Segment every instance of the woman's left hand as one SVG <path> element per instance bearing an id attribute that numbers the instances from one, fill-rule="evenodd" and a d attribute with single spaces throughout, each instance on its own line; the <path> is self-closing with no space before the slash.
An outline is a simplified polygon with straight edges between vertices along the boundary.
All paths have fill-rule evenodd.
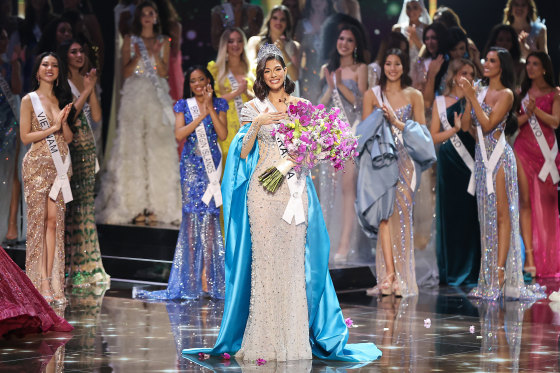
<path id="1" fill-rule="evenodd" d="M 209 84 L 205 87 L 204 94 L 204 101 L 206 108 L 207 106 L 208 111 L 211 111 L 213 108 L 213 90 L 211 85 Z"/>
<path id="2" fill-rule="evenodd" d="M 475 96 L 475 90 L 473 86 L 469 80 L 464 77 L 461 77 L 458 83 L 458 84 L 463 91 L 467 99 L 471 100 L 476 97 Z"/>

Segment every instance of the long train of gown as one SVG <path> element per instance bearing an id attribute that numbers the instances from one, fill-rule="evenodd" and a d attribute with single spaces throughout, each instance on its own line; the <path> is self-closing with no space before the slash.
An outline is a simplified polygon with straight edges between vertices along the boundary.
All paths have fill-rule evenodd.
<path id="1" fill-rule="evenodd" d="M 416 279 L 413 228 L 413 218 L 412 213 L 414 198 L 414 192 L 412 185 L 414 174 L 414 164 L 402 142 L 394 135 L 398 155 L 397 162 L 399 170 L 393 213 L 388 220 L 389 232 L 391 239 L 391 247 L 396 278 L 403 298 L 419 294 Z M 387 274 L 384 255 L 381 246 L 381 240 L 378 240 L 376 252 L 376 274 L 379 285 L 386 278 Z M 412 118 L 412 106 L 409 104 L 394 111 L 402 123 Z"/>
<path id="2" fill-rule="evenodd" d="M 25 270 L 28 277 L 38 290 L 41 286 L 41 268 L 43 264 L 43 255 L 46 255 L 46 226 L 45 222 L 47 203 L 52 186 L 57 176 L 57 172 L 50 152 L 45 139 L 34 143 L 24 157 L 22 168 L 25 200 L 28 206 L 27 215 L 28 225 L 27 229 L 26 258 Z M 56 200 L 56 215 L 55 248 L 50 281 L 54 298 L 64 298 L 64 280 L 65 258 L 64 244 L 65 224 L 65 215 L 66 207 L 60 190 Z M 61 130 L 54 134 L 63 162 L 70 152 Z M 34 112 L 31 112 L 31 132 L 42 131 Z M 72 171 L 70 166 L 67 177 L 71 177 Z M 51 119 L 47 117 L 51 124 Z"/>
<path id="3" fill-rule="evenodd" d="M 538 176 L 544 162 L 544 158 L 529 123 L 521 123 L 520 132 L 515 141 L 514 148 L 528 181 L 531 206 L 533 250 L 537 277 L 551 277 L 560 276 L 560 223 L 558 205 L 558 184 L 554 184 L 549 174 L 543 183 Z M 536 98 L 536 106 L 546 113 L 551 114 L 553 101 L 556 93 L 554 91 L 546 95 Z M 541 130 L 550 149 L 556 140 L 554 129 L 543 123 L 537 118 Z M 555 158 L 555 167 L 560 170 L 560 153 Z"/>
<path id="4" fill-rule="evenodd" d="M 145 72 L 144 64 L 140 58 L 133 74 L 125 80 L 121 94 L 117 128 L 110 155 L 105 164 L 106 169 L 102 171 L 101 182 L 102 188 L 96 200 L 97 222 L 116 224 L 130 222 L 133 217 L 147 209 L 155 213 L 159 221 L 169 223 L 180 220 L 180 204 L 179 169 L 173 126 L 163 123 L 163 108 L 152 82 Z M 164 91 L 168 92 L 168 85 L 165 79 L 158 76 L 159 83 Z"/>
<path id="5" fill-rule="evenodd" d="M 16 265 L 4 250 L 0 246 L 0 338 L 6 334 L 13 333 L 20 336 L 30 333 L 53 331 L 66 332 L 73 330 L 73 327 L 55 313 L 43 297 L 36 289 L 34 285 L 21 269 Z"/>
<path id="6" fill-rule="evenodd" d="M 209 207 L 201 201 L 209 182 L 202 158 L 200 154 L 196 132 L 192 132 L 187 138 L 181 155 L 180 166 L 182 197 L 182 220 L 167 289 L 155 291 L 138 290 L 135 294 L 136 298 L 167 300 L 168 299 L 194 299 L 206 294 L 214 298 L 223 299 L 225 290 L 224 257 L 225 253 L 223 239 L 220 224 L 220 208 L 215 206 L 215 199 L 210 200 Z M 210 115 L 203 120 L 215 166 L 218 167 L 222 157 L 217 141 L 217 136 Z M 174 107 L 175 112 L 184 113 L 185 123 L 191 123 L 193 119 L 186 101 L 182 99 L 177 102 Z M 226 112 L 228 108 L 227 102 L 220 98 L 214 98 L 214 105 L 217 112 Z"/>
<path id="7" fill-rule="evenodd" d="M 110 278 L 105 271 L 102 262 L 95 220 L 95 205 L 94 200 L 96 149 L 93 134 L 85 116 L 82 112 L 72 128 L 73 132 L 73 139 L 69 146 L 72 162 L 73 176 L 70 181 L 74 199 L 68 205 L 66 212 L 66 223 L 65 227 L 66 233 L 66 266 L 67 284 L 73 286 L 85 286 L 96 283 L 107 283 Z"/>
<path id="8" fill-rule="evenodd" d="M 476 192 L 481 242 L 481 263 L 478 284 L 468 295 L 472 297 L 494 300 L 500 297 L 501 293 L 498 277 L 498 237 L 496 193 L 488 194 L 486 183 L 486 170 L 482 160 L 481 145 L 478 141 L 475 150 L 475 170 Z M 494 190 L 496 190 L 496 181 L 498 170 L 503 169 L 504 173 L 511 230 L 510 235 L 510 245 L 505 266 L 505 296 L 513 299 L 531 300 L 545 297 L 544 291 L 537 284 L 525 286 L 523 277 L 522 268 L 519 218 L 518 199 L 518 185 L 516 159 L 511 147 L 506 143 L 504 149 L 494 170 L 492 178 Z M 484 135 L 484 145 L 489 158 L 499 141 L 493 135 L 504 131 L 507 114 L 496 127 Z M 481 106 L 488 116 L 492 108 L 483 102 Z M 474 126 L 481 126 L 473 109 L 472 115 Z"/>

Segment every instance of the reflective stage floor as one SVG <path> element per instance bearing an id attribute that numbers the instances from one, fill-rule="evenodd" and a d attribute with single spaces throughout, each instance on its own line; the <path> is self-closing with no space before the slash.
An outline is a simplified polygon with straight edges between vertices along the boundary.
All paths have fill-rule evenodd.
<path id="1" fill-rule="evenodd" d="M 211 359 L 193 362 L 181 357 L 180 350 L 190 347 L 211 346 L 218 333 L 223 303 L 206 299 L 180 303 L 148 303 L 131 299 L 131 284 L 113 282 L 111 289 L 93 288 L 68 294 L 69 302 L 63 313 L 76 329 L 68 334 L 51 333 L 19 339 L 0 340 L 0 372 L 40 372 L 188 372 L 211 371 L 276 372 L 345 372 L 350 370 L 364 372 L 490 372 L 517 371 L 522 372 L 559 371 L 560 303 L 550 303 L 547 299 L 530 305 L 518 302 L 477 303 L 466 299 L 466 289 L 443 287 L 435 289 L 423 289 L 418 297 L 403 299 L 392 297 L 377 298 L 367 297 L 363 290 L 338 294 L 345 317 L 352 319 L 354 325 L 350 330 L 350 342 L 374 342 L 383 351 L 383 358 L 364 366 L 315 360 L 279 365 L 269 362 L 262 366 L 250 365 L 239 366 L 234 360 Z M 560 282 L 548 282 L 549 291 L 558 290 Z"/>

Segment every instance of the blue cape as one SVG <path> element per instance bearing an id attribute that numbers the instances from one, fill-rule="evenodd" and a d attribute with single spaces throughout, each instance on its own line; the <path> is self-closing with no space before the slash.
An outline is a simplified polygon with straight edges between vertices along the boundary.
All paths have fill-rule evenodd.
<path id="1" fill-rule="evenodd" d="M 223 316 L 219 334 L 215 346 L 210 348 L 185 349 L 182 354 L 188 358 L 201 352 L 212 355 L 219 355 L 226 353 L 233 355 L 240 349 L 249 313 L 249 305 L 251 289 L 251 266 L 252 256 L 247 199 L 248 184 L 259 158 L 259 152 L 257 140 L 246 160 L 240 158 L 243 138 L 249 129 L 250 123 L 241 128 L 230 144 L 222 185 L 226 253 L 225 258 L 226 294 Z M 381 351 L 372 343 L 366 343 L 347 345 L 348 332 L 328 269 L 330 242 L 321 209 L 312 180 L 308 175 L 307 180 L 308 206 L 308 223 L 305 253 L 305 271 L 310 333 L 310 342 L 313 354 L 318 358 L 351 362 L 368 362 L 381 357 Z"/>

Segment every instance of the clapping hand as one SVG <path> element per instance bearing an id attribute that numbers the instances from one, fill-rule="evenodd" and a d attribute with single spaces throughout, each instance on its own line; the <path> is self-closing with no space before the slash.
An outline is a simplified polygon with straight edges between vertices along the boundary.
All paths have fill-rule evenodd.
<path id="1" fill-rule="evenodd" d="M 528 101 L 526 104 L 526 113 L 528 116 L 532 116 L 534 113 L 535 108 L 536 110 L 536 101 L 534 97 L 530 96 L 529 97 Z"/>
<path id="2" fill-rule="evenodd" d="M 475 90 L 473 86 L 470 81 L 466 78 L 462 76 L 459 80 L 458 84 L 463 91 L 467 99 L 471 100 L 476 97 L 475 96 Z"/>
<path id="3" fill-rule="evenodd" d="M 325 70 L 325 78 L 329 87 L 330 91 L 334 90 L 335 86 L 334 82 L 333 75 L 326 67 Z"/>
<path id="4" fill-rule="evenodd" d="M 84 76 L 84 90 L 88 92 L 94 91 L 93 90 L 97 81 L 97 75 L 96 70 L 97 69 L 93 68 Z"/>
<path id="5" fill-rule="evenodd" d="M 56 120 L 54 122 L 53 126 L 56 130 L 56 131 L 60 130 L 63 124 L 67 124 L 67 120 L 70 110 L 72 106 L 72 103 L 68 103 L 65 107 L 61 109 L 57 116 Z"/>
<path id="6" fill-rule="evenodd" d="M 461 129 L 461 121 L 463 114 L 458 114 L 456 111 L 454 114 L 454 126 L 453 128 L 456 133 L 458 133 Z"/>

